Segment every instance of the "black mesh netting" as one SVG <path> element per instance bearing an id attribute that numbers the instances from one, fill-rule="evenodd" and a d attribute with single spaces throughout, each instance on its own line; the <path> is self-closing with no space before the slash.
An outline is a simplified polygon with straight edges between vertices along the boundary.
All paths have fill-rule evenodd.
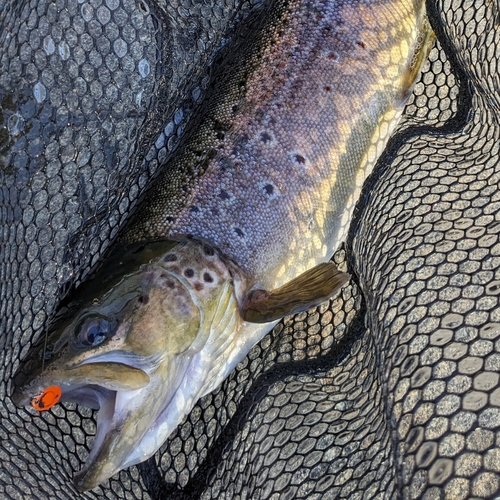
<path id="1" fill-rule="evenodd" d="M 500 231 L 499 99 L 500 23 L 498 2 L 487 0 L 429 2 L 428 9 L 437 40 L 399 128 L 364 189 L 345 249 L 334 257 L 356 277 L 340 297 L 307 313 L 286 319 L 255 347 L 217 392 L 204 397 L 154 457 L 119 474 L 94 491 L 79 495 L 69 480 L 88 454 L 95 428 L 92 410 L 62 404 L 43 414 L 15 408 L 9 399 L 12 375 L 45 328 L 60 299 L 97 262 L 155 171 L 170 155 L 227 51 L 236 50 L 263 10 L 266 2 L 241 0 L 157 0 L 0 0 L 0 180 L 1 236 L 0 357 L 0 498 L 249 498 L 338 498 L 363 499 L 392 497 L 437 499 L 496 498 L 500 495 Z"/>

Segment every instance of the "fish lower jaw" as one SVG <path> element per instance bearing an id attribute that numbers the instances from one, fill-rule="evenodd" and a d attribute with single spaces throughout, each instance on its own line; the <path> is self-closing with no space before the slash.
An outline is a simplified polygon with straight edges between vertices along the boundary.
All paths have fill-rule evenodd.
<path id="1" fill-rule="evenodd" d="M 80 492 L 91 490 L 123 468 L 122 464 L 109 459 L 112 454 L 109 449 L 113 446 L 113 436 L 119 435 L 123 422 L 124 410 L 118 402 L 124 395 L 119 393 L 130 392 L 132 397 L 138 391 L 116 391 L 95 385 L 87 385 L 74 387 L 66 387 L 63 393 L 62 402 L 79 404 L 97 410 L 96 423 L 96 434 L 89 454 L 82 469 L 73 476 L 73 483 Z"/>
<path id="2" fill-rule="evenodd" d="M 93 445 L 82 469 L 74 475 L 73 482 L 76 488 L 80 491 L 86 491 L 94 488 L 121 469 L 121 464 L 115 464 L 109 461 L 108 456 L 104 449 L 109 439 L 110 434 L 118 431 L 111 428 L 116 424 L 115 411 L 117 396 L 117 391 L 106 390 L 104 395 L 103 393 L 97 394 L 99 401 L 99 407 L 96 424 L 97 428 Z M 99 458 L 104 454 L 105 460 Z"/>
<path id="3" fill-rule="evenodd" d="M 179 418 L 174 418 L 168 427 L 168 433 L 166 437 L 161 433 L 161 440 L 157 440 L 158 432 L 158 409 L 150 408 L 150 411 L 142 412 L 148 406 L 144 402 L 151 401 L 149 391 L 153 391 L 159 387 L 172 386 L 172 380 L 152 377 L 150 386 L 135 390 L 123 390 L 113 391 L 99 387 L 93 388 L 99 401 L 99 410 L 97 416 L 97 428 L 94 443 L 82 469 L 74 475 L 73 482 L 78 491 L 86 491 L 95 488 L 123 469 L 144 461 L 151 457 L 163 443 L 166 438 L 178 426 Z M 168 393 L 164 395 L 166 401 L 171 401 L 172 397 Z M 175 384 L 173 390 L 175 394 L 177 388 Z M 165 424 L 162 419 L 161 424 Z"/>

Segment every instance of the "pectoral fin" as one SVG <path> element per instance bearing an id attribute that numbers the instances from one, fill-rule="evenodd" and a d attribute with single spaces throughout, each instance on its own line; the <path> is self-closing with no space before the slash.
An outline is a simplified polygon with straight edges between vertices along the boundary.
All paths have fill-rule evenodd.
<path id="1" fill-rule="evenodd" d="M 318 305 L 328 299 L 336 292 L 350 279 L 350 275 L 339 271 L 332 262 L 319 264 L 276 290 L 268 291 L 259 289 L 250 291 L 241 304 L 241 313 L 244 320 L 256 323 L 264 323 L 279 319 L 287 315 L 298 313 Z"/>

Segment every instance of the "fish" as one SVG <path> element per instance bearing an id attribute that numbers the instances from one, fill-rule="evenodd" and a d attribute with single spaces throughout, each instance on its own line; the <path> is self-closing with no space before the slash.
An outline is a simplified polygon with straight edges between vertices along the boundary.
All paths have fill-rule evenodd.
<path id="1" fill-rule="evenodd" d="M 76 488 L 83 491 L 95 488 L 122 469 L 151 458 L 201 397 L 214 390 L 280 318 L 315 307 L 338 292 L 351 278 L 329 260 L 346 236 L 361 189 L 398 122 L 433 40 L 423 0 L 274 0 L 261 16 L 261 25 L 247 34 L 239 50 L 231 53 L 214 77 L 210 93 L 191 131 L 137 206 L 129 222 L 119 231 L 114 248 L 95 275 L 80 287 L 57 323 L 33 350 L 15 379 L 14 402 L 23 407 L 35 401 L 37 410 L 47 401 L 75 402 L 99 410 L 94 445 L 82 469 L 73 477 Z"/>

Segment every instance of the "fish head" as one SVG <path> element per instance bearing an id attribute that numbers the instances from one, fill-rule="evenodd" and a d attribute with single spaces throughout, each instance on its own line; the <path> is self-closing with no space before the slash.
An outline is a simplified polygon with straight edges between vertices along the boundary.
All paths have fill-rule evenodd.
<path id="1" fill-rule="evenodd" d="M 225 265 L 216 255 L 205 255 L 200 245 L 181 245 L 125 276 L 84 307 L 66 324 L 49 335 L 46 348 L 31 359 L 31 375 L 16 388 L 13 398 L 17 405 L 29 405 L 32 398 L 54 384 L 62 389 L 62 402 L 74 402 L 99 410 L 94 444 L 83 468 L 74 478 L 75 484 L 81 491 L 91 489 L 121 469 L 147 459 L 157 450 L 198 398 L 205 392 L 209 381 L 202 362 L 215 351 L 201 355 L 207 346 L 222 349 L 231 343 L 220 339 L 232 336 L 237 329 L 238 315 L 232 278 Z M 42 371 L 41 361 L 45 353 L 46 357 Z"/>

